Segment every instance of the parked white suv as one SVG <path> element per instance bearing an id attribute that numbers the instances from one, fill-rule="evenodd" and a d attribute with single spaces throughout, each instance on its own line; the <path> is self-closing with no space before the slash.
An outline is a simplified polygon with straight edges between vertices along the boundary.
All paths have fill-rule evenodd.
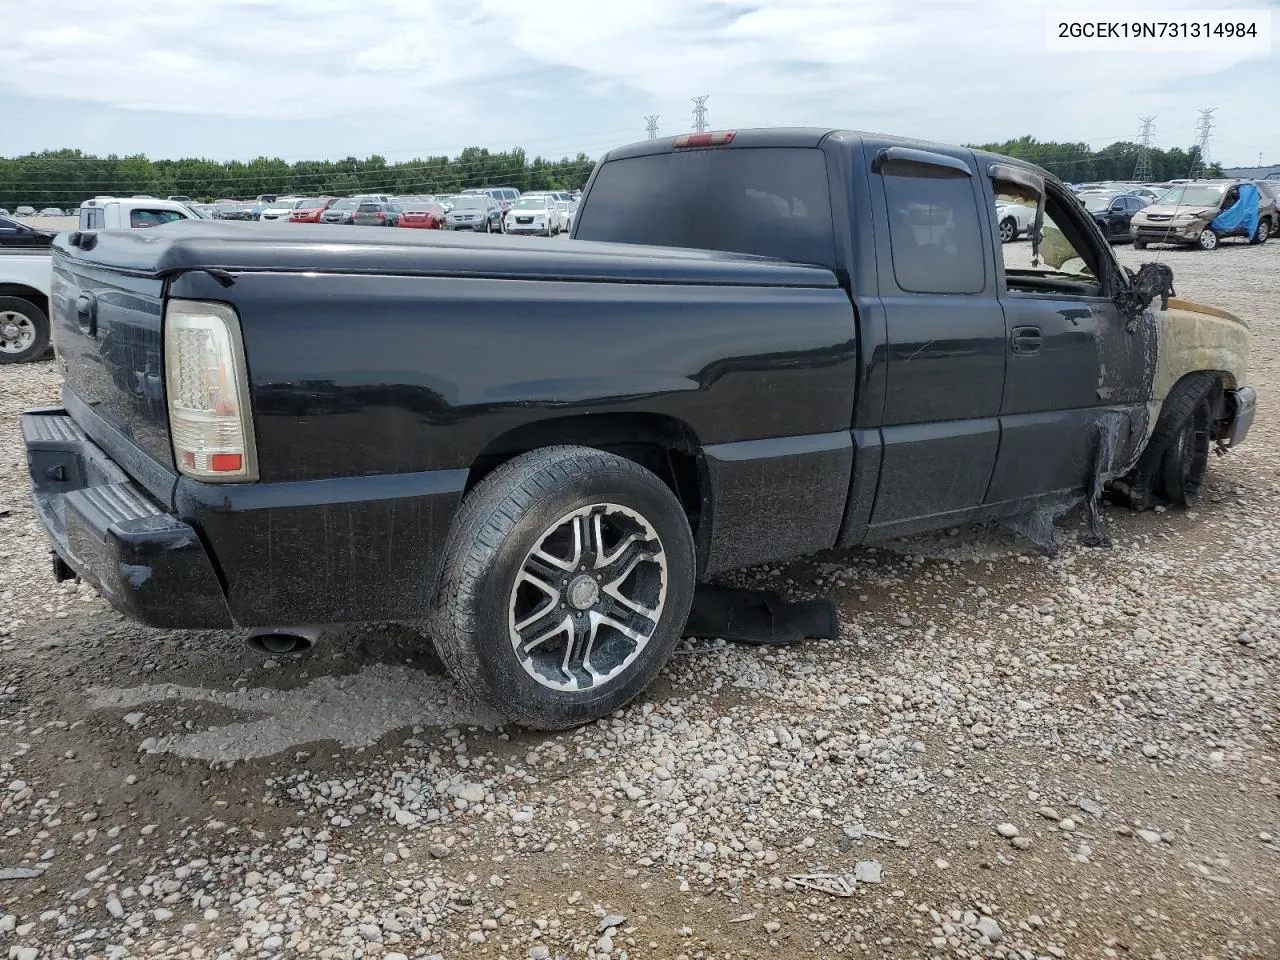
<path id="1" fill-rule="evenodd" d="M 267 206 L 262 210 L 259 218 L 260 222 L 286 222 L 294 209 L 306 199 L 305 197 L 288 196 L 279 198 Z"/>
<path id="2" fill-rule="evenodd" d="M 1011 242 L 1015 240 L 1021 235 L 1030 233 L 1034 225 L 1036 208 L 1020 202 L 1003 200 L 997 202 L 996 211 L 999 235 L 1002 242 Z"/>
<path id="3" fill-rule="evenodd" d="M 550 237 L 564 230 L 564 220 L 554 197 L 547 195 L 525 195 L 520 197 L 504 215 L 506 232 L 512 234 L 537 234 Z"/>

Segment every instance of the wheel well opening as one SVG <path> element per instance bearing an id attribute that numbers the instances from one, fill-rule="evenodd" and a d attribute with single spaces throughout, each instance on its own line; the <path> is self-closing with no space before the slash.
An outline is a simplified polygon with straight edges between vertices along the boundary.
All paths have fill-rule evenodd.
<path id="1" fill-rule="evenodd" d="M 19 284 L 0 284 L 0 297 L 15 297 L 27 300 L 35 304 L 48 318 L 49 314 L 48 297 L 34 288 Z"/>
<path id="2" fill-rule="evenodd" d="M 692 429 L 680 420 L 658 414 L 608 414 L 574 416 L 537 421 L 509 431 L 487 445 L 471 466 L 466 487 L 467 493 L 498 466 L 519 455 L 546 446 L 569 444 L 596 448 L 636 462 L 663 480 L 681 502 L 695 536 L 704 508 L 702 486 L 697 457 L 698 443 Z"/>

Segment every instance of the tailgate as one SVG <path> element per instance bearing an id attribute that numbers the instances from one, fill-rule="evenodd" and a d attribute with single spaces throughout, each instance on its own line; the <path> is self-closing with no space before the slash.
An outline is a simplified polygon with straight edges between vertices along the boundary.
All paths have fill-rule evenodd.
<path id="1" fill-rule="evenodd" d="M 56 253 L 53 264 L 51 315 L 53 340 L 63 371 L 64 387 L 153 460 L 172 471 L 173 465 L 163 384 L 162 317 L 164 280 L 140 276 L 80 262 Z M 93 437 L 95 424 L 86 422 L 80 425 Z"/>

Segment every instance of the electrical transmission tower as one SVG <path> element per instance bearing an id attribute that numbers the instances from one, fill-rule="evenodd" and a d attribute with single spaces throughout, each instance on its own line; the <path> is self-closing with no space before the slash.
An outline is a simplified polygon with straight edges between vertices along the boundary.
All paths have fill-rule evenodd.
<path id="1" fill-rule="evenodd" d="M 656 139 L 658 129 L 657 122 L 660 115 L 648 115 L 645 117 L 646 125 L 646 134 L 648 140 Z"/>
<path id="2" fill-rule="evenodd" d="M 1156 117 L 1141 117 L 1142 127 L 1139 138 L 1140 148 L 1134 175 L 1134 179 L 1139 182 L 1147 182 L 1151 180 L 1153 175 L 1149 152 L 1153 142 L 1153 124 Z"/>
<path id="3" fill-rule="evenodd" d="M 709 98 L 709 94 L 691 98 L 694 104 L 693 119 L 693 130 L 696 132 L 706 132 L 708 125 L 706 114 L 706 102 Z"/>
<path id="4" fill-rule="evenodd" d="M 1189 175 L 1194 179 L 1204 177 L 1209 161 L 1209 144 L 1213 127 L 1213 115 L 1216 111 L 1217 107 L 1199 109 L 1200 116 L 1196 129 L 1196 145 L 1198 149 L 1198 154 Z"/>

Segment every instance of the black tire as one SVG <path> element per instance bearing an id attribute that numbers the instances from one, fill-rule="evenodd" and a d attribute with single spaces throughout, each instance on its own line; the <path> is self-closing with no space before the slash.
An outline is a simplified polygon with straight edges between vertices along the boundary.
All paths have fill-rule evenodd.
<path id="1" fill-rule="evenodd" d="M 1144 250 L 1147 248 L 1148 244 L 1146 240 L 1138 239 L 1133 239 L 1133 248 L 1136 250 Z"/>
<path id="2" fill-rule="evenodd" d="M 1015 241 L 1019 237 L 1019 232 L 1016 220 L 1012 217 L 1006 217 L 999 223 L 1001 243 L 1005 243 Z"/>
<path id="3" fill-rule="evenodd" d="M 1220 394 L 1220 384 L 1216 375 L 1208 372 L 1198 372 L 1186 376 L 1175 385 L 1163 403 L 1159 419 L 1150 439 L 1133 470 L 1119 483 L 1128 505 L 1139 511 L 1149 509 L 1158 502 L 1165 501 L 1178 506 L 1191 506 L 1198 497 L 1207 466 L 1213 417 Z"/>
<path id="4" fill-rule="evenodd" d="M 1213 414 L 1212 401 L 1213 391 L 1202 396 L 1182 422 L 1180 428 L 1171 440 L 1162 459 L 1158 493 L 1169 503 L 1181 507 L 1191 507 L 1198 501 L 1206 472 L 1210 451 Z"/>
<path id="5" fill-rule="evenodd" d="M 1271 223 L 1269 218 L 1262 218 L 1259 222 L 1258 227 L 1254 235 L 1250 240 L 1250 244 L 1257 245 L 1265 243 L 1271 234 Z"/>
<path id="6" fill-rule="evenodd" d="M 13 339 L 0 342 L 0 364 L 21 363 L 42 359 L 50 349 L 50 326 L 48 316 L 35 304 L 21 297 L 0 297 L 0 325 L 5 324 L 5 315 L 10 314 L 16 334 Z M 24 341 L 29 336 L 31 341 L 21 349 L 16 349 L 20 335 Z M 5 349 L 5 344 L 14 343 L 15 349 Z"/>
<path id="7" fill-rule="evenodd" d="M 654 474 L 632 461 L 589 447 L 557 446 L 531 451 L 497 468 L 466 496 L 447 539 L 428 623 L 440 657 L 461 688 L 505 717 L 524 726 L 546 730 L 568 729 L 603 717 L 627 704 L 650 684 L 678 642 L 687 620 L 695 585 L 694 546 L 684 509 L 669 488 Z M 615 504 L 641 517 L 656 536 L 666 559 L 665 597 L 646 643 L 618 665 L 618 673 L 584 689 L 554 689 L 533 676 L 536 671 L 519 658 L 511 638 L 522 571 L 533 550 L 568 514 L 602 503 Z M 551 619 L 557 618 L 556 608 L 571 610 L 573 582 L 568 583 L 544 608 Z M 551 647 L 551 663 L 559 660 L 561 648 Z"/>
<path id="8" fill-rule="evenodd" d="M 486 219 L 485 228 L 485 234 L 492 234 L 492 222 L 490 219 Z"/>
<path id="9" fill-rule="evenodd" d="M 1220 239 L 1217 233 L 1212 228 L 1206 227 L 1198 236 L 1195 244 L 1201 251 L 1211 251 L 1216 249 L 1219 245 Z"/>

